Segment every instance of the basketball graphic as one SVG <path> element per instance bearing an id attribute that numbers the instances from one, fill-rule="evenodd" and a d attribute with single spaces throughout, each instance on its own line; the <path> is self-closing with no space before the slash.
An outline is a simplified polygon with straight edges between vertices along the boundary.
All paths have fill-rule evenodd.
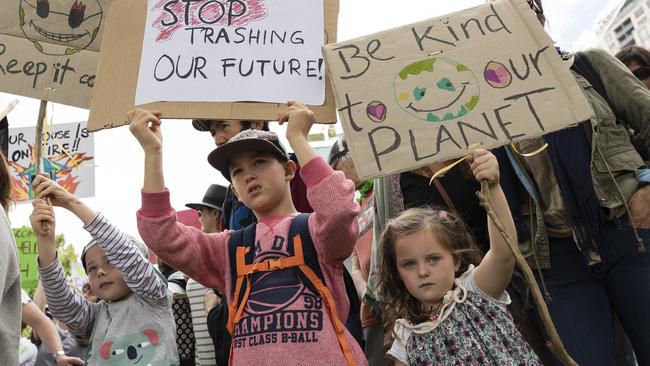
<path id="1" fill-rule="evenodd" d="M 299 296 L 303 293 L 305 287 L 298 274 L 296 269 L 290 269 L 278 270 L 270 272 L 261 272 L 251 275 L 250 294 L 245 308 L 245 312 L 250 315 L 260 315 L 277 312 L 285 308 L 295 302 Z M 278 258 L 277 253 L 266 253 L 266 255 L 260 256 L 256 262 L 260 262 L 267 259 Z"/>

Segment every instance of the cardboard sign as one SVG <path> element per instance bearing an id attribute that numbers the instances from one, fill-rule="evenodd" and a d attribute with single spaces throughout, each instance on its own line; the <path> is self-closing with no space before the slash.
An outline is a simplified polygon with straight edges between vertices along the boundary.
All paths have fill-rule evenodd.
<path id="1" fill-rule="evenodd" d="M 43 172 L 47 173 L 69 192 L 81 198 L 94 196 L 94 136 L 87 131 L 85 122 L 56 125 L 49 125 L 44 128 Z M 33 179 L 36 166 L 34 156 L 35 127 L 26 127 L 22 128 L 9 128 L 9 155 L 7 159 L 13 187 L 13 196 L 17 203 L 34 199 L 31 183 Z"/>
<path id="2" fill-rule="evenodd" d="M 159 101 L 215 101 L 228 102 L 245 100 L 250 101 L 283 103 L 289 100 L 301 100 L 306 103 L 318 105 L 324 103 L 325 89 L 324 67 L 321 52 L 323 41 L 323 0 L 271 0 L 201 1 L 181 3 L 177 0 L 148 0 L 148 10 L 135 101 L 136 105 Z"/>
<path id="3" fill-rule="evenodd" d="M 167 76 L 171 70 L 170 65 L 174 63 L 173 75 L 168 77 L 175 79 L 172 90 L 176 95 L 165 94 L 172 100 L 185 99 L 194 101 L 172 101 L 143 104 L 142 108 L 161 111 L 165 118 L 207 118 L 273 120 L 287 106 L 283 103 L 244 102 L 243 101 L 268 99 L 262 96 L 279 91 L 258 91 L 262 84 L 254 86 L 242 85 L 246 90 L 238 90 L 235 81 L 209 86 L 235 93 L 229 100 L 239 100 L 243 102 L 209 102 L 204 100 L 217 100 L 207 92 L 192 91 L 189 78 L 204 82 L 202 72 L 216 84 L 224 80 L 212 78 L 223 74 L 225 66 L 226 75 L 239 73 L 239 61 L 228 60 L 237 57 L 247 60 L 242 63 L 241 70 L 247 74 L 251 59 L 257 59 L 253 64 L 259 77 L 263 64 L 265 76 L 275 75 L 273 62 L 266 63 L 257 52 L 269 52 L 265 57 L 274 57 L 285 60 L 285 72 L 290 72 L 287 80 L 293 78 L 308 82 L 321 82 L 323 66 L 318 63 L 319 56 L 301 52 L 302 45 L 290 44 L 292 35 L 296 30 L 288 19 L 283 19 L 287 26 L 276 27 L 276 34 L 272 34 L 271 30 L 250 19 L 238 25 L 234 15 L 242 11 L 238 4 L 245 4 L 248 8 L 262 6 L 266 12 L 264 18 L 278 23 L 273 12 L 285 1 L 273 0 L 266 1 L 254 0 L 224 1 L 220 0 L 198 0 L 190 2 L 163 0 L 156 3 L 160 8 L 155 10 L 167 23 L 179 18 L 174 25 L 170 45 L 185 41 L 183 49 L 171 49 L 165 58 L 143 47 L 148 12 L 146 0 L 114 0 L 111 6 L 103 39 L 100 63 L 97 75 L 97 86 L 93 92 L 89 122 L 89 131 L 126 125 L 126 113 L 136 105 L 136 92 L 141 62 L 150 65 L 141 56 L 151 57 L 160 62 L 157 77 Z M 324 12 L 324 30 L 320 43 L 330 43 L 336 40 L 338 10 L 338 0 L 322 0 Z M 325 99 L 322 105 L 310 104 L 318 123 L 334 123 L 336 119 L 334 99 L 329 80 L 325 79 Z M 223 45 L 227 36 L 231 44 L 242 39 L 240 35 L 245 36 L 246 42 L 230 49 L 239 51 L 239 56 L 230 56 L 222 52 L 219 45 L 207 44 L 212 41 Z M 276 55 L 272 53 L 268 43 L 273 38 L 273 43 L 279 46 L 277 39 L 283 37 L 287 29 L 284 46 L 277 48 L 284 54 Z M 291 18 L 299 18 L 303 16 L 298 10 L 291 10 Z M 294 60 L 298 54 L 302 54 L 299 68 Z M 279 96 L 293 95 L 291 91 L 284 90 Z M 305 94 L 295 94 L 298 100 L 309 96 Z M 276 89 L 285 84 L 268 83 Z M 313 1 L 302 1 L 301 9 Z M 186 79 L 181 80 L 187 73 L 189 66 L 192 71 Z M 197 20 L 204 23 L 199 27 L 193 24 Z M 282 65 L 279 61 L 275 65 L 279 71 Z M 219 18 L 217 24 L 206 24 Z M 156 92 L 147 85 L 147 92 Z M 295 35 L 292 42 L 300 42 Z M 152 72 L 156 68 L 152 67 L 145 67 Z M 223 4 L 225 13 L 219 13 Z M 291 76 L 291 65 L 295 69 Z M 157 35 L 166 36 L 164 31 Z M 264 43 L 265 38 L 267 46 L 256 43 Z M 257 39 L 257 29 L 261 33 Z M 194 34 L 194 44 L 190 43 Z M 193 95 L 186 98 L 183 94 Z M 236 66 L 227 66 L 234 62 Z"/>
<path id="4" fill-rule="evenodd" d="M 38 268 L 37 270 L 38 247 L 36 241 L 36 236 L 32 229 L 27 227 L 21 227 L 23 228 L 13 229 L 14 234 L 17 245 L 17 248 L 20 265 L 21 279 L 22 289 L 31 289 L 36 288 L 38 281 Z"/>
<path id="5" fill-rule="evenodd" d="M 3 11 L 0 14 L 0 91 L 85 108 L 90 107 L 90 93 L 95 83 L 95 76 L 99 55 L 99 49 L 105 18 L 105 13 L 111 0 L 91 0 L 87 1 L 69 0 L 0 0 Z"/>
<path id="6" fill-rule="evenodd" d="M 200 218 L 196 209 L 188 209 L 186 210 L 176 211 L 178 221 L 185 225 L 194 227 L 201 230 Z"/>
<path id="7" fill-rule="evenodd" d="M 339 114 L 357 171 L 362 179 L 378 177 L 465 155 L 469 147 L 478 143 L 487 149 L 551 132 L 590 118 L 593 113 L 579 86 L 569 71 L 570 63 L 563 62 L 525 0 L 498 0 L 474 8 L 340 43 L 324 46 L 324 52 L 329 74 L 333 82 Z"/>

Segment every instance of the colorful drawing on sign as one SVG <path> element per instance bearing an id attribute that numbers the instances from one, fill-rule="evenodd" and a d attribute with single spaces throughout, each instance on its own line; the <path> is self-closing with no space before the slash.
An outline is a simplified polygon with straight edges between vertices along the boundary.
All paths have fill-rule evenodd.
<path id="1" fill-rule="evenodd" d="M 103 16 L 103 10 L 98 0 L 84 0 L 85 2 L 78 0 L 57 1 L 53 0 L 21 0 L 19 7 L 19 25 L 25 37 L 31 41 L 36 49 L 42 53 L 50 55 L 71 55 L 87 48 L 96 38 L 100 29 Z M 66 46 L 64 51 L 57 47 L 50 47 L 49 42 L 60 45 Z"/>
<path id="2" fill-rule="evenodd" d="M 21 284 L 24 289 L 29 289 L 36 288 L 38 280 L 37 260 L 38 254 L 35 232 L 30 228 L 23 226 L 22 228 L 14 229 L 13 230 L 16 241 L 19 260 L 20 264 L 21 280 Z"/>
<path id="3" fill-rule="evenodd" d="M 439 57 L 440 58 L 429 58 L 412 63 L 403 68 L 394 78 L 394 91 L 397 102 L 401 108 L 416 118 L 432 122 L 440 122 L 454 119 L 465 115 L 475 108 L 478 103 L 480 90 L 474 73 L 462 64 L 452 59 Z"/>
<path id="4" fill-rule="evenodd" d="M 212 27 L 216 25 L 241 27 L 265 18 L 268 12 L 266 7 L 262 4 L 262 0 L 231 0 L 193 1 L 161 0 L 153 7 L 153 11 L 163 11 L 154 21 L 152 26 L 158 29 L 159 33 L 156 38 L 156 42 L 166 41 L 170 39 L 175 32 L 188 26 L 197 26 L 201 28 L 204 36 L 210 39 L 214 36 L 218 41 L 229 42 L 229 36 L 225 28 L 221 28 L 217 35 Z"/>
<path id="5" fill-rule="evenodd" d="M 372 101 L 374 102 L 369 103 L 366 109 L 367 114 L 370 120 L 377 123 L 382 122 L 386 119 L 387 110 L 385 104 L 381 102 L 377 101 Z"/>
<path id="6" fill-rule="evenodd" d="M 69 155 L 65 153 L 63 153 L 47 158 L 43 158 L 43 172 L 49 174 L 51 179 L 55 180 L 64 188 L 71 193 L 75 193 L 80 183 L 75 176 L 71 175 L 73 169 L 78 169 L 80 164 L 85 161 L 91 160 L 95 157 L 90 156 L 85 153 L 73 153 Z M 34 150 L 34 146 L 29 143 L 30 161 L 29 165 L 24 166 L 15 161 L 9 161 L 9 166 L 15 169 L 19 176 L 19 178 L 12 176 L 12 181 L 15 201 L 22 201 L 34 198 L 31 183 L 35 175 L 36 164 Z"/>
<path id="7" fill-rule="evenodd" d="M 512 75 L 505 65 L 499 62 L 491 61 L 486 66 L 484 73 L 484 77 L 487 83 L 491 86 L 495 88 L 505 88 L 509 86 L 512 81 Z"/>

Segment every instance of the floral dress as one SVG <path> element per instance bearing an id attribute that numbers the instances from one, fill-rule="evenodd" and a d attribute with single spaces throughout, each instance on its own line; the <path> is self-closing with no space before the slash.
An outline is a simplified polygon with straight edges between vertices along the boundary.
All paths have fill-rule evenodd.
<path id="1" fill-rule="evenodd" d="M 473 275 L 473 265 L 462 276 L 456 279 L 454 288 L 445 295 L 440 313 L 436 320 L 414 325 L 402 318 L 397 321 L 395 327 L 396 338 L 388 354 L 405 364 L 416 365 L 542 365 L 536 355 L 517 330 L 506 308 L 510 300 L 505 291 L 500 300 L 486 294 L 478 288 Z"/>

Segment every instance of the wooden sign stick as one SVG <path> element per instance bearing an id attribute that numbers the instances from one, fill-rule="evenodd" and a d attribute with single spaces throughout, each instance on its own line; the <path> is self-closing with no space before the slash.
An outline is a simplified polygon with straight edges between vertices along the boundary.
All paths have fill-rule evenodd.
<path id="1" fill-rule="evenodd" d="M 489 190 L 487 181 L 481 180 L 481 191 L 475 193 L 478 197 L 480 205 L 484 208 L 491 219 L 506 242 L 513 255 L 527 282 L 530 287 L 544 325 L 546 331 L 550 339 L 546 341 L 546 345 L 557 358 L 566 366 L 578 366 L 577 362 L 573 360 L 566 350 L 558 334 L 551 317 L 544 299 L 530 267 L 521 253 L 517 244 L 508 234 L 502 222 L 496 214 L 493 206 L 489 198 L 488 191 Z"/>
<path id="2" fill-rule="evenodd" d="M 46 114 L 47 104 L 47 100 L 41 100 L 38 117 L 35 134 L 35 173 L 35 177 L 41 174 L 43 169 L 42 159 L 43 151 L 42 152 L 44 122 Z M 45 221 L 42 221 L 42 227 L 44 232 L 49 232 L 49 222 Z"/>

